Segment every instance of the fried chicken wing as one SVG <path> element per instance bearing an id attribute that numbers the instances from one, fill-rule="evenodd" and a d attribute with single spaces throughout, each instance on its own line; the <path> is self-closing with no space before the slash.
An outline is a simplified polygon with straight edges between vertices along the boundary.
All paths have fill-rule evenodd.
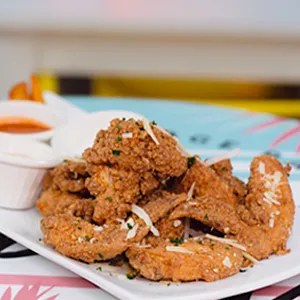
<path id="1" fill-rule="evenodd" d="M 159 177 L 163 179 L 172 176 L 180 176 L 187 170 L 187 160 L 177 148 L 177 143 L 172 136 L 165 134 L 154 125 L 149 124 L 159 143 L 160 144 L 156 144 L 145 129 L 142 121 L 128 120 L 122 120 L 116 119 L 111 122 L 110 127 L 106 130 L 100 130 L 97 136 L 93 147 L 86 150 L 83 155 L 89 164 L 99 165 L 104 164 L 117 165 L 121 168 L 135 171 L 141 175 L 148 172 L 155 173 Z"/>
<path id="2" fill-rule="evenodd" d="M 209 282 L 221 279 L 238 273 L 243 264 L 244 260 L 241 250 L 216 242 L 212 242 L 206 239 L 201 242 L 201 244 L 191 240 L 177 246 L 167 242 L 160 241 L 159 245 L 155 247 L 141 247 L 137 245 L 133 245 L 125 252 L 130 264 L 143 276 L 148 279 L 153 280 L 192 281 L 197 280 L 204 280 Z M 180 250 L 185 252 L 175 252 Z"/>
<path id="3" fill-rule="evenodd" d="M 91 262 L 110 259 L 123 252 L 131 245 L 141 241 L 148 233 L 151 229 L 145 223 L 143 219 L 139 218 L 135 215 L 131 216 L 134 224 L 130 227 L 120 225 L 117 221 L 106 224 L 103 227 L 94 225 L 88 222 L 69 214 L 59 215 L 50 216 L 41 221 L 41 228 L 44 235 L 44 240 L 45 244 L 52 246 L 59 252 L 66 256 L 76 259 L 91 263 Z M 177 195 L 162 191 L 156 193 L 153 197 L 152 201 L 150 201 L 143 207 L 144 211 L 148 214 L 153 223 L 164 217 L 171 210 L 187 199 L 185 194 Z M 130 230 L 136 230 L 135 234 L 130 235 Z"/>

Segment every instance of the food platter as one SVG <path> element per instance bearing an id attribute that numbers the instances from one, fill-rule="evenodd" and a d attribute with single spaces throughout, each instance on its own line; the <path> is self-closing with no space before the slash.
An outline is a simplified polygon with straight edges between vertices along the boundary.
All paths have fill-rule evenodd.
<path id="1" fill-rule="evenodd" d="M 110 266 L 105 263 L 98 263 L 88 265 L 65 257 L 57 253 L 47 246 L 40 242 L 42 236 L 39 225 L 41 217 L 35 208 L 24 211 L 15 211 L 0 209 L 0 231 L 43 256 L 87 279 L 113 295 L 121 299 L 151 299 L 155 297 L 159 299 L 199 299 L 200 294 L 202 299 L 216 299 L 241 293 L 269 285 L 285 279 L 297 274 L 300 272 L 299 254 L 300 244 L 297 240 L 296 234 L 300 228 L 300 217 L 296 208 L 295 222 L 292 234 L 288 242 L 288 247 L 292 249 L 292 252 L 283 256 L 272 256 L 270 259 L 259 262 L 254 268 L 248 268 L 247 271 L 228 278 L 211 283 L 199 282 L 184 283 L 154 282 L 140 278 L 133 280 L 129 280 L 126 277 L 127 270 L 123 268 Z M 252 149 L 242 149 L 242 155 L 233 161 L 234 168 L 240 175 L 245 180 L 249 173 L 249 165 L 250 159 L 256 154 L 260 153 L 262 149 Z M 299 194 L 299 171 L 296 170 L 292 172 L 291 185 L 293 192 L 296 206 L 300 204 Z M 204 147 L 200 149 L 194 148 L 188 150 L 194 154 L 199 154 L 203 157 L 212 157 L 217 153 L 221 154 L 227 151 L 223 149 L 208 149 Z M 292 157 L 292 159 L 297 159 L 297 155 L 284 149 L 283 155 Z M 205 140 L 205 137 L 194 136 L 194 139 Z M 176 131 L 182 133 L 181 128 L 178 126 Z M 222 116 L 223 120 L 226 113 L 225 109 Z M 190 130 L 191 126 L 189 126 L 189 134 L 191 134 Z M 211 107 L 210 112 L 215 110 Z M 221 109 L 216 109 L 219 113 Z M 204 110 L 208 110 L 206 106 Z M 170 127 L 170 123 L 166 126 Z M 187 112 L 182 111 L 183 114 Z"/>

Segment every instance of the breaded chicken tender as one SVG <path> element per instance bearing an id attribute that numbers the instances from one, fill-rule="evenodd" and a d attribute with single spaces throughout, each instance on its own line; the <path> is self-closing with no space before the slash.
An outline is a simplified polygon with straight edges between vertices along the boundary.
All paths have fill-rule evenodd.
<path id="1" fill-rule="evenodd" d="M 94 174 L 89 178 L 86 179 L 86 186 L 90 193 L 96 197 L 96 204 L 93 218 L 99 225 L 111 220 L 118 218 L 125 218 L 130 210 L 132 203 L 136 203 L 141 197 L 146 195 L 158 187 L 159 183 L 150 172 L 144 174 L 143 176 L 131 170 L 127 170 L 121 169 L 116 166 L 109 167 L 104 165 L 101 165 L 93 168 Z"/>
<path id="2" fill-rule="evenodd" d="M 57 251 L 66 256 L 76 259 L 91 263 L 91 262 L 110 259 L 125 251 L 129 246 L 141 241 L 149 232 L 151 228 L 145 224 L 144 220 L 134 215 L 131 218 L 133 222 L 130 228 L 126 226 L 117 222 L 112 222 L 103 226 L 96 226 L 88 222 L 68 214 L 63 215 L 56 215 L 47 217 L 41 221 L 41 229 L 44 234 L 44 243 L 54 247 Z M 154 224 L 159 220 L 164 217 L 173 209 L 181 203 L 186 200 L 186 194 L 172 194 L 163 191 L 155 192 L 155 196 L 143 208 Z M 136 233 L 131 235 L 131 230 L 136 230 Z"/>
<path id="3" fill-rule="evenodd" d="M 128 120 L 122 120 L 116 119 L 110 122 L 110 127 L 106 130 L 100 130 L 97 136 L 93 147 L 88 149 L 84 152 L 83 156 L 89 164 L 99 165 L 103 164 L 116 165 L 123 169 L 132 170 L 140 174 L 144 174 L 148 172 L 154 173 L 160 178 L 164 179 L 170 176 L 178 177 L 186 171 L 187 167 L 187 160 L 177 148 L 177 143 L 172 136 L 164 133 L 153 124 L 149 124 L 159 143 L 158 146 L 145 129 L 142 121 L 136 121 L 132 119 Z"/>
<path id="4" fill-rule="evenodd" d="M 243 264 L 244 260 L 241 250 L 233 247 L 227 246 L 218 242 L 213 243 L 209 240 L 205 239 L 200 244 L 192 240 L 189 240 L 177 246 L 171 243 L 161 241 L 157 247 L 142 247 L 135 245 L 131 246 L 126 252 L 130 265 L 134 267 L 141 275 L 148 279 L 157 281 L 160 280 L 185 281 L 204 280 L 209 282 L 221 279 L 238 273 Z M 184 251 L 182 252 L 174 252 L 176 251 Z"/>

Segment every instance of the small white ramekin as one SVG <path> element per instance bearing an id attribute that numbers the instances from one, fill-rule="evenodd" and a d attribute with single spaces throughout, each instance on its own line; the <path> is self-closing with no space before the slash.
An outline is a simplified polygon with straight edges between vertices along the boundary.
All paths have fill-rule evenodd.
<path id="1" fill-rule="evenodd" d="M 0 132 L 0 136 L 12 136 L 17 137 L 20 139 L 46 141 L 50 140 L 55 130 L 55 128 L 61 126 L 65 121 L 63 117 L 61 111 L 60 113 L 54 110 L 47 105 L 30 101 L 21 101 L 19 100 L 7 101 L 3 100 L 5 101 L 0 101 L 0 117 L 16 116 L 21 117 L 31 118 L 41 122 L 51 127 L 52 129 L 44 132 L 28 134 L 11 134 Z"/>
<path id="2" fill-rule="evenodd" d="M 0 207 L 14 209 L 26 209 L 32 207 L 34 204 L 41 191 L 42 180 L 47 170 L 57 165 L 60 161 L 54 154 L 50 146 L 37 141 L 29 140 L 25 140 L 4 136 L 0 136 Z"/>

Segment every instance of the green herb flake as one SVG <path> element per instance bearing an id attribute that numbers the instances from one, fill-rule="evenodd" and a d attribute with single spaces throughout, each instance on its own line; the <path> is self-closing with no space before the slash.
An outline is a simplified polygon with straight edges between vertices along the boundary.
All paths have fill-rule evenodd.
<path id="1" fill-rule="evenodd" d="M 226 167 L 222 167 L 221 170 L 224 171 L 228 169 Z"/>
<path id="2" fill-rule="evenodd" d="M 211 242 L 210 247 L 214 247 L 214 245 L 216 244 L 212 243 Z"/>
<path id="3" fill-rule="evenodd" d="M 98 253 L 98 255 L 102 260 L 104 258 L 102 254 L 100 253 Z"/>
<path id="4" fill-rule="evenodd" d="M 167 285 L 168 286 L 170 286 L 171 285 L 170 281 Z"/>
<path id="5" fill-rule="evenodd" d="M 124 178 L 119 178 L 120 181 L 124 180 L 122 179 Z"/>
<path id="6" fill-rule="evenodd" d="M 139 126 L 139 122 L 137 121 L 134 123 L 138 126 Z"/>
<path id="7" fill-rule="evenodd" d="M 184 243 L 184 239 L 182 237 L 181 239 L 177 238 L 170 238 L 170 242 L 174 244 L 175 246 L 179 246 L 179 244 L 183 244 Z"/>
<path id="8" fill-rule="evenodd" d="M 202 245 L 202 241 L 200 240 L 196 242 L 199 244 Z"/>
<path id="9" fill-rule="evenodd" d="M 90 239 L 86 234 L 85 239 L 87 242 L 91 240 Z"/>
<path id="10" fill-rule="evenodd" d="M 245 269 L 240 269 L 239 272 L 242 273 L 247 272 L 247 270 Z"/>
<path id="11" fill-rule="evenodd" d="M 122 139 L 119 135 L 114 141 L 117 143 L 122 141 Z"/>
<path id="12" fill-rule="evenodd" d="M 195 156 L 191 156 L 193 157 L 188 157 L 187 159 L 188 167 L 191 167 L 195 162 Z"/>
<path id="13" fill-rule="evenodd" d="M 152 125 L 154 125 L 154 126 L 158 124 L 154 121 L 152 121 Z"/>
<path id="14" fill-rule="evenodd" d="M 130 231 L 133 227 L 131 224 L 127 223 L 127 226 Z"/>
<path id="15" fill-rule="evenodd" d="M 230 247 L 225 247 L 226 250 L 230 250 Z"/>
<path id="16" fill-rule="evenodd" d="M 97 144 L 100 140 L 98 139 L 96 139 Z"/>
<path id="17" fill-rule="evenodd" d="M 105 198 L 105 200 L 110 201 L 114 200 L 113 199 L 111 196 L 109 196 Z"/>
<path id="18" fill-rule="evenodd" d="M 112 154 L 116 156 L 119 156 L 121 152 L 120 150 L 112 150 Z"/>
<path id="19" fill-rule="evenodd" d="M 205 219 L 208 220 L 209 220 L 209 218 L 208 214 L 205 214 Z"/>
<path id="20" fill-rule="evenodd" d="M 117 129 L 121 129 L 121 127 L 119 123 L 116 127 Z"/>
<path id="21" fill-rule="evenodd" d="M 133 118 L 130 118 L 129 121 L 133 121 Z"/>
<path id="22" fill-rule="evenodd" d="M 100 272 L 102 271 L 102 267 L 100 266 L 95 269 Z"/>
<path id="23" fill-rule="evenodd" d="M 132 280 L 136 278 L 136 274 L 132 274 L 128 273 L 126 275 L 127 279 Z"/>

